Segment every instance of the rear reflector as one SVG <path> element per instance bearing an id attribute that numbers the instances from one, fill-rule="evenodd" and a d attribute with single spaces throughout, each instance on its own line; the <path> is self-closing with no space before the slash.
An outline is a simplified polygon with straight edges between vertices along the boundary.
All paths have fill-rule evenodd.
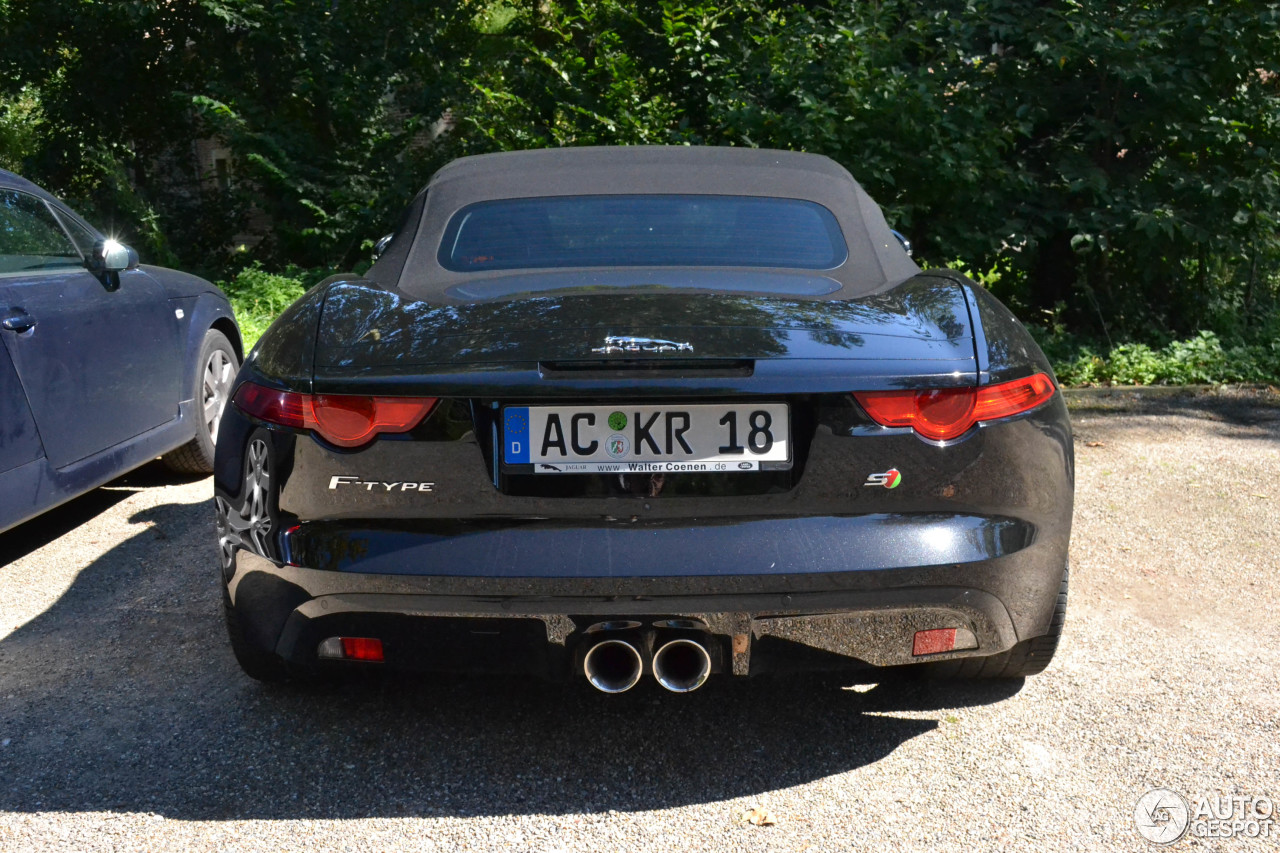
<path id="1" fill-rule="evenodd" d="M 349 638 L 345 637 L 341 639 L 345 659 L 373 662 L 382 662 L 384 659 L 382 641 L 376 638 Z"/>
<path id="2" fill-rule="evenodd" d="M 320 643 L 317 652 L 319 658 L 326 659 L 347 660 L 369 662 L 384 662 L 383 644 L 378 638 L 330 637 Z"/>
<path id="3" fill-rule="evenodd" d="M 895 391 L 854 392 L 855 398 L 872 419 L 883 426 L 912 428 L 921 436 L 935 440 L 947 440 L 959 437 L 976 424 L 1013 416 L 1033 409 L 1050 399 L 1056 390 L 1052 380 L 1045 374 L 1036 374 L 1029 377 L 989 386 L 957 388 Z"/>
<path id="4" fill-rule="evenodd" d="M 936 629 L 915 632 L 912 653 L 915 656 L 934 654 L 955 650 L 955 643 L 956 629 L 952 628 Z"/>
<path id="5" fill-rule="evenodd" d="M 352 448 L 367 444 L 380 434 L 404 433 L 416 427 L 436 405 L 437 397 L 370 397 L 350 395 L 311 395 L 268 388 L 252 383 L 244 383 L 236 394 L 234 403 L 245 413 L 270 423 L 293 428 L 314 430 L 324 440 L 339 447 Z"/>
<path id="6" fill-rule="evenodd" d="M 976 636 L 970 628 L 956 628 L 934 629 L 916 632 L 913 641 L 913 656 L 936 654 L 944 652 L 971 650 L 980 647 Z"/>

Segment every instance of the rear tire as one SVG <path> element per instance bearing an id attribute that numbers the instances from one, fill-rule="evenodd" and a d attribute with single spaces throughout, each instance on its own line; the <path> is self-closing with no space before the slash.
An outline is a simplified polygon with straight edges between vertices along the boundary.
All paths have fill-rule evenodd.
<path id="1" fill-rule="evenodd" d="M 210 474 L 213 470 L 217 432 L 223 410 L 228 401 L 232 383 L 240 365 L 234 349 L 225 335 L 216 329 L 209 329 L 205 334 L 195 367 L 197 372 L 194 379 L 195 397 L 195 435 L 190 441 L 162 457 L 164 464 L 172 471 L 183 474 Z"/>
<path id="2" fill-rule="evenodd" d="M 1064 628 L 1069 584 L 1069 561 L 1065 566 L 1048 633 L 1022 641 L 1003 653 L 985 657 L 975 657 L 945 661 L 923 665 L 923 674 L 933 678 L 982 679 L 1021 678 L 1041 673 L 1047 668 L 1057 649 Z"/>
<path id="3" fill-rule="evenodd" d="M 232 650 L 239 665 L 245 674 L 256 680 L 267 683 L 281 683 L 289 679 L 290 673 L 284 661 L 276 655 L 257 648 L 247 641 L 239 615 L 232 604 L 227 589 L 223 586 L 223 606 L 225 621 Z"/>

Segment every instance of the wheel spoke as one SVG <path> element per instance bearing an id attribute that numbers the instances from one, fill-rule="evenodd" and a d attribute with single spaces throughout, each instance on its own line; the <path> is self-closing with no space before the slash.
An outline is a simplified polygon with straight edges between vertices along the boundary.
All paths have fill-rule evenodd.
<path id="1" fill-rule="evenodd" d="M 205 366 L 202 384 L 203 409 L 204 419 L 210 442 L 216 445 L 218 429 L 227 399 L 229 387 L 232 377 L 232 362 L 222 350 L 215 350 L 210 356 Z"/>
<path id="2" fill-rule="evenodd" d="M 236 550 L 243 545 L 242 533 L 247 529 L 247 525 L 240 518 L 240 514 L 233 510 L 227 501 L 221 498 L 215 498 L 216 516 L 215 524 L 219 539 L 219 553 L 222 567 L 227 570 L 232 564 Z"/>
<path id="3" fill-rule="evenodd" d="M 244 480 L 244 498 L 239 511 L 228 515 L 228 523 L 239 537 L 240 544 L 266 556 L 269 537 L 273 527 L 269 509 L 271 475 L 268 465 L 268 452 L 266 444 L 259 438 L 250 443 L 246 456 Z"/>

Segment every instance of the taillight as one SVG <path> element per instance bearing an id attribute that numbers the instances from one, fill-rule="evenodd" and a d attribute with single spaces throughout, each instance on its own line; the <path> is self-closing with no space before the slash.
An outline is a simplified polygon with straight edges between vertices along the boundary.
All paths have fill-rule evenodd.
<path id="1" fill-rule="evenodd" d="M 416 427 L 436 404 L 436 398 L 363 397 L 340 395 L 318 395 L 311 398 L 312 426 L 323 438 L 340 447 L 355 447 L 365 444 L 381 433 L 404 433 Z"/>
<path id="2" fill-rule="evenodd" d="M 902 391 L 855 392 L 854 396 L 870 417 L 883 426 L 912 428 L 923 437 L 935 440 L 947 440 L 959 437 L 977 423 L 1013 416 L 1031 410 L 1051 398 L 1056 391 L 1052 380 L 1044 373 L 1025 378 L 988 386 L 961 388 Z"/>
<path id="3" fill-rule="evenodd" d="M 306 428 L 305 413 L 308 408 L 308 395 L 271 389 L 251 383 L 245 383 L 238 391 L 234 399 L 235 405 L 244 412 L 267 422 L 300 429 Z"/>
<path id="4" fill-rule="evenodd" d="M 245 413 L 268 422 L 293 428 L 314 430 L 321 438 L 334 445 L 346 448 L 359 447 L 371 441 L 379 434 L 404 433 L 416 427 L 435 406 L 438 398 L 376 397 L 345 395 L 310 395 L 267 388 L 253 383 L 245 383 L 235 395 L 235 404 Z"/>
<path id="5" fill-rule="evenodd" d="M 328 637 L 318 645 L 317 656 L 322 659 L 357 661 L 376 663 L 383 663 L 385 659 L 382 641 L 377 638 L 339 637 Z"/>

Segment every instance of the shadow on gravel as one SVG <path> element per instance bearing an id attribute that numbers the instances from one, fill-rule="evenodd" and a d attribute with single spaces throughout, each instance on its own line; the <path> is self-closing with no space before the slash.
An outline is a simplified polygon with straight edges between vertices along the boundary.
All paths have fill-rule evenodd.
<path id="1" fill-rule="evenodd" d="M 618 698 L 598 694 L 581 683 L 558 685 L 529 680 L 383 680 L 349 683 L 325 689 L 267 688 L 242 676 L 229 651 L 220 617 L 210 507 L 204 503 L 159 506 L 134 517 L 153 526 L 117 546 L 84 571 L 57 604 L 0 643 L 0 811 L 107 811 L 152 812 L 183 820 L 322 818 L 579 813 L 660 808 L 762 794 L 872 764 L 939 723 L 902 714 L 999 701 L 1016 693 L 1020 684 L 896 682 L 861 692 L 839 688 L 828 679 L 718 680 L 688 697 L 638 689 Z"/>
<path id="2" fill-rule="evenodd" d="M 204 479 L 206 475 L 195 475 L 178 473 L 171 470 L 158 459 L 120 476 L 102 488 L 110 488 L 128 487 L 137 489 L 144 488 L 189 483 Z M 209 494 L 213 494 L 211 485 Z"/>
<path id="3" fill-rule="evenodd" d="M 1094 389 L 1077 390 L 1069 404 L 1072 416 L 1116 414 L 1158 416 L 1177 416 L 1216 422 L 1222 425 L 1221 434 L 1231 438 L 1268 438 L 1280 440 L 1280 395 L 1267 390 L 1231 389 L 1207 393 L 1181 392 L 1176 389 L 1157 389 L 1143 391 Z"/>
<path id="4" fill-rule="evenodd" d="M 156 460 L 40 515 L 0 535 L 0 568 L 51 543 L 144 488 L 192 481 L 190 476 L 176 474 Z"/>
<path id="5" fill-rule="evenodd" d="M 0 535 L 0 568 L 56 540 L 102 513 L 134 493 L 137 489 L 111 488 L 99 488 L 48 511 Z"/>

